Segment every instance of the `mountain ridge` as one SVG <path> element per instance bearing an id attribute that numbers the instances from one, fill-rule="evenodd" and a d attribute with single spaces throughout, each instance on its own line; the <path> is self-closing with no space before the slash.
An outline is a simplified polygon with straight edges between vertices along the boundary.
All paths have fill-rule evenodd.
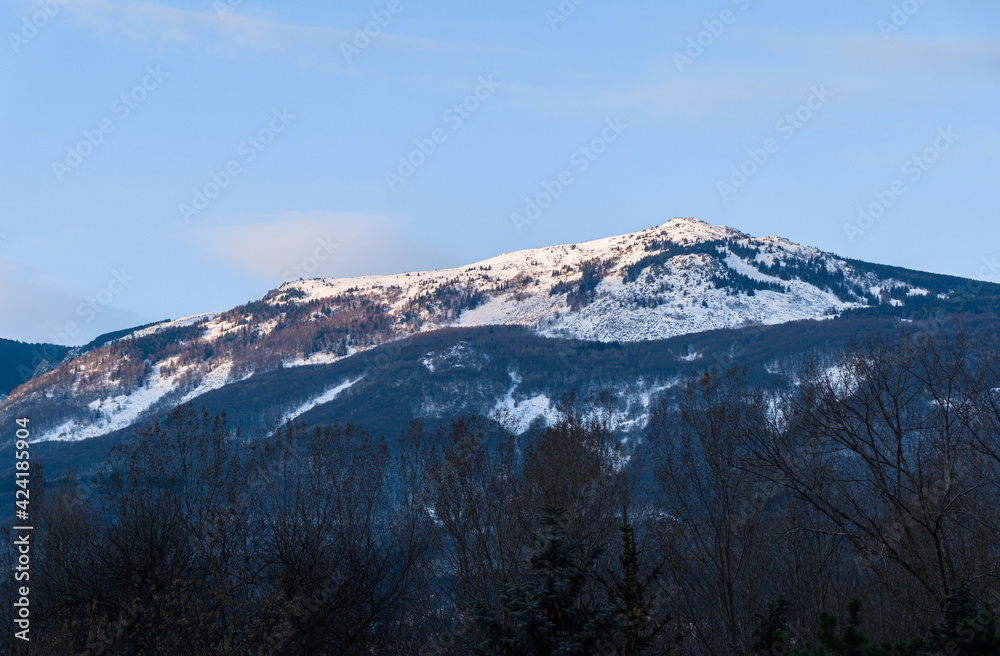
<path id="1" fill-rule="evenodd" d="M 846 259 L 774 236 L 757 238 L 735 229 L 688 218 L 675 218 L 649 229 L 587 242 L 521 250 L 452 269 L 335 279 L 312 279 L 285 283 L 259 300 L 225 311 L 159 323 L 130 333 L 60 365 L 14 390 L 0 405 L 0 419 L 33 411 L 39 418 L 36 435 L 42 440 L 81 440 L 119 430 L 161 411 L 264 372 L 333 362 L 418 334 L 446 328 L 473 328 L 496 325 L 521 326 L 542 337 L 610 343 L 661 340 L 700 332 L 813 320 L 830 320 L 849 313 L 871 313 L 905 319 L 967 312 L 996 312 L 1000 304 L 1000 286 L 983 283 L 965 288 L 954 278 Z"/>

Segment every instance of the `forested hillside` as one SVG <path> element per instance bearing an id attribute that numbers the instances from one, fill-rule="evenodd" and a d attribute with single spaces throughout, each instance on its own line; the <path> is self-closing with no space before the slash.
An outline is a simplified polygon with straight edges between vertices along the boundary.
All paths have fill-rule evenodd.
<path id="1" fill-rule="evenodd" d="M 740 655 L 997 654 L 1000 647 L 995 607 L 1000 586 L 1000 341 L 944 330 L 877 333 L 860 336 L 833 361 L 804 366 L 789 389 L 750 379 L 742 367 L 709 366 L 684 378 L 680 397 L 660 401 L 641 441 L 623 444 L 613 413 L 614 390 L 561 400 L 556 421 L 518 435 L 504 414 L 465 417 L 431 429 L 417 421 L 389 440 L 352 423 L 310 430 L 296 420 L 271 433 L 252 436 L 233 429 L 224 416 L 182 408 L 113 449 L 98 475 L 43 485 L 44 471 L 33 470 L 36 535 L 32 605 L 41 654 L 657 654 Z M 6 585 L 0 601 L 10 613 L 17 594 Z M 0 648 L 14 653 L 9 632 Z"/>

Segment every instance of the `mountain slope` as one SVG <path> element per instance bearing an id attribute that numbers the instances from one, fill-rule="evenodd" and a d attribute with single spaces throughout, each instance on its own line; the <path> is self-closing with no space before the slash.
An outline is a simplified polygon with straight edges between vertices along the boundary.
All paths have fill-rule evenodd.
<path id="1" fill-rule="evenodd" d="M 875 329 L 892 330 L 897 324 L 892 318 L 852 316 L 834 320 L 796 322 L 774 326 L 719 330 L 646 342 L 599 342 L 543 337 L 521 326 L 450 328 L 421 333 L 329 363 L 274 369 L 213 389 L 192 400 L 192 404 L 214 414 L 226 413 L 229 422 L 250 436 L 292 416 L 312 426 L 353 422 L 392 440 L 416 417 L 431 426 L 473 413 L 491 417 L 499 410 L 514 430 L 523 431 L 536 422 L 546 423 L 557 417 L 562 399 L 575 392 L 578 410 L 587 411 L 588 400 L 603 395 L 602 411 L 624 438 L 640 435 L 660 399 L 678 399 L 684 377 L 714 364 L 725 366 L 737 363 L 747 367 L 749 380 L 780 384 L 795 375 L 803 353 L 818 353 L 843 346 L 851 336 Z M 59 476 L 72 466 L 78 473 L 93 473 L 113 446 L 131 434 L 131 423 L 91 439 L 35 443 L 33 459 L 44 464 L 47 475 Z M 145 416 L 142 423 L 165 420 L 170 408 L 164 407 Z M 0 485 L 15 480 L 0 468 Z M 14 463 L 13 457 L 5 459 L 0 447 L 0 462 Z M 973 331 L 982 328 L 970 322 Z"/>
<path id="2" fill-rule="evenodd" d="M 0 400 L 21 384 L 32 378 L 37 371 L 48 369 L 61 361 L 69 351 L 69 347 L 60 346 L 53 344 L 32 344 L 0 338 Z"/>
<path id="3" fill-rule="evenodd" d="M 997 313 L 1000 286 L 847 260 L 775 237 L 754 238 L 733 229 L 690 219 L 673 219 L 660 227 L 602 240 L 509 253 L 462 268 L 343 279 L 289 282 L 259 300 L 225 312 L 156 324 L 84 354 L 21 386 L 0 405 L 0 421 L 29 413 L 35 418 L 36 436 L 42 440 L 79 440 L 118 431 L 160 412 L 257 375 L 302 366 L 333 363 L 408 336 L 449 327 L 520 326 L 543 338 L 638 343 L 721 329 L 770 325 L 856 313 L 909 319 L 960 312 Z M 307 417 L 335 400 L 316 397 L 300 414 Z M 434 356 L 428 355 L 428 368 L 436 367 Z M 266 397 L 254 402 L 267 407 Z"/>

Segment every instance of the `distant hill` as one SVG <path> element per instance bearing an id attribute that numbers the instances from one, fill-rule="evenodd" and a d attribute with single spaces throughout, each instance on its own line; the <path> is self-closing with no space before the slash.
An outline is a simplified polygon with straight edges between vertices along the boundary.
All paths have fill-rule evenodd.
<path id="1" fill-rule="evenodd" d="M 34 372 L 44 360 L 54 366 L 60 363 L 69 351 L 69 347 L 41 343 L 33 344 L 0 338 L 0 397 L 8 395 L 11 391 L 31 378 Z"/>
<path id="2" fill-rule="evenodd" d="M 0 338 L 0 400 L 10 394 L 15 388 L 31 379 L 39 366 L 44 361 L 50 365 L 47 369 L 56 368 L 72 350 L 74 356 L 78 356 L 135 332 L 165 322 L 155 322 L 139 326 L 103 334 L 81 347 L 72 347 L 43 343 L 27 343 Z"/>

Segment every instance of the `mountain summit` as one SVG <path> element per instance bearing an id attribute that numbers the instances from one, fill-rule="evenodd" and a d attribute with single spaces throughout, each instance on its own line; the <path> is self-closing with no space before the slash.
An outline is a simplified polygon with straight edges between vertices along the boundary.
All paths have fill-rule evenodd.
<path id="1" fill-rule="evenodd" d="M 759 238 L 691 218 L 676 218 L 649 229 L 594 241 L 518 251 L 454 269 L 337 279 L 312 279 L 286 283 L 257 301 L 226 311 L 155 324 L 68 360 L 13 391 L 0 405 L 0 418 L 36 412 L 36 434 L 42 440 L 78 440 L 122 429 L 156 413 L 260 374 L 310 365 L 328 365 L 414 335 L 441 329 L 518 325 L 540 339 L 573 339 L 601 343 L 640 343 L 721 329 L 773 325 L 810 319 L 831 319 L 847 313 L 868 313 L 908 318 L 981 309 L 996 310 L 997 288 L 955 278 L 849 260 L 776 237 Z M 319 394 L 309 407 L 288 410 L 300 414 L 327 401 Z M 332 392 L 347 381 L 339 380 L 324 393 Z"/>
<path id="2" fill-rule="evenodd" d="M 696 219 L 675 218 L 660 226 L 630 234 L 581 243 L 517 251 L 455 269 L 341 279 L 320 279 L 288 283 L 279 288 L 277 297 L 316 302 L 342 298 L 348 294 L 386 308 L 406 333 L 448 326 L 524 325 L 544 335 L 603 341 L 637 341 L 664 338 L 716 328 L 736 327 L 750 323 L 770 324 L 821 316 L 866 304 L 870 288 L 840 260 L 778 238 L 755 239 L 731 228 L 711 225 Z M 783 274 L 782 265 L 785 261 L 812 265 L 820 274 L 814 277 L 838 286 L 824 288 Z"/>

